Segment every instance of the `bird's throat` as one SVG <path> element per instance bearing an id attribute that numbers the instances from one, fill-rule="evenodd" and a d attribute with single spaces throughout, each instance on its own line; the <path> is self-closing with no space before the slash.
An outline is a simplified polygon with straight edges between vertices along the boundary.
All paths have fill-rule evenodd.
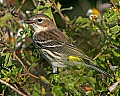
<path id="1" fill-rule="evenodd" d="M 38 33 L 39 32 L 48 30 L 48 27 L 40 26 L 34 23 L 35 24 L 32 24 L 33 27 L 36 33 L 37 32 Z"/>

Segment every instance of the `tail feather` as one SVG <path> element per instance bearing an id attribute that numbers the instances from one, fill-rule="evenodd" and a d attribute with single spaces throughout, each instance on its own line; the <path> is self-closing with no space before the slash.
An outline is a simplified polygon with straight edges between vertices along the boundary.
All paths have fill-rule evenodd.
<path id="1" fill-rule="evenodd" d="M 111 77 L 112 79 L 112 75 L 108 73 L 105 71 L 104 71 L 96 66 L 94 65 L 92 61 L 85 60 L 83 60 L 87 62 L 70 62 L 72 61 L 68 62 L 68 61 L 64 63 L 67 65 L 75 65 L 73 66 L 77 65 L 81 65 L 85 66 L 89 68 L 91 68 L 99 72 L 108 77 Z"/>
<path id="2" fill-rule="evenodd" d="M 103 71 L 103 70 L 98 68 L 94 65 L 93 64 L 92 62 L 88 62 L 91 63 L 89 65 L 87 64 L 85 65 L 103 74 L 108 77 L 111 77 L 112 78 L 111 74 L 107 73 L 109 72 Z"/>

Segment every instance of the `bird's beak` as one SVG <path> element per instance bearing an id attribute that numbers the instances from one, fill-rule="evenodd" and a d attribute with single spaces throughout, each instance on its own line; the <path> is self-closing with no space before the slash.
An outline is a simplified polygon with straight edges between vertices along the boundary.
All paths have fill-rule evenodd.
<path id="1" fill-rule="evenodd" d="M 31 24 L 36 23 L 32 20 L 24 20 L 24 22 L 28 24 Z"/>

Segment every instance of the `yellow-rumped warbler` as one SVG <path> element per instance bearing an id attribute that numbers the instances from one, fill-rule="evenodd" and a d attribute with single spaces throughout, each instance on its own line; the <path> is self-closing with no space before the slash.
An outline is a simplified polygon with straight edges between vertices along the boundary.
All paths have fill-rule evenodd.
<path id="1" fill-rule="evenodd" d="M 30 20 L 25 20 L 25 22 L 31 25 L 34 29 L 33 40 L 39 51 L 42 57 L 46 59 L 48 62 L 48 63 L 52 64 L 53 69 L 53 73 L 55 73 L 57 71 L 57 67 L 66 67 L 71 65 L 75 66 L 76 65 L 84 65 L 88 67 L 96 70 L 109 77 L 111 77 L 112 76 L 108 73 L 102 70 L 95 66 L 93 61 L 80 50 L 75 47 L 74 45 L 70 44 L 69 44 L 67 39 L 61 31 L 57 28 L 49 17 L 45 15 L 41 14 L 37 14 L 29 19 Z"/>

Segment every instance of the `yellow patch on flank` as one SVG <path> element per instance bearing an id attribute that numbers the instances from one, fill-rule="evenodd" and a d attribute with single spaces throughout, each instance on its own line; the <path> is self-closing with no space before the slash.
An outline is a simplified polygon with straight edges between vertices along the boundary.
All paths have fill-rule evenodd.
<path id="1" fill-rule="evenodd" d="M 82 61 L 82 58 L 80 58 L 76 56 L 69 56 L 68 59 L 70 61 L 74 61 L 72 62 L 78 61 Z"/>

